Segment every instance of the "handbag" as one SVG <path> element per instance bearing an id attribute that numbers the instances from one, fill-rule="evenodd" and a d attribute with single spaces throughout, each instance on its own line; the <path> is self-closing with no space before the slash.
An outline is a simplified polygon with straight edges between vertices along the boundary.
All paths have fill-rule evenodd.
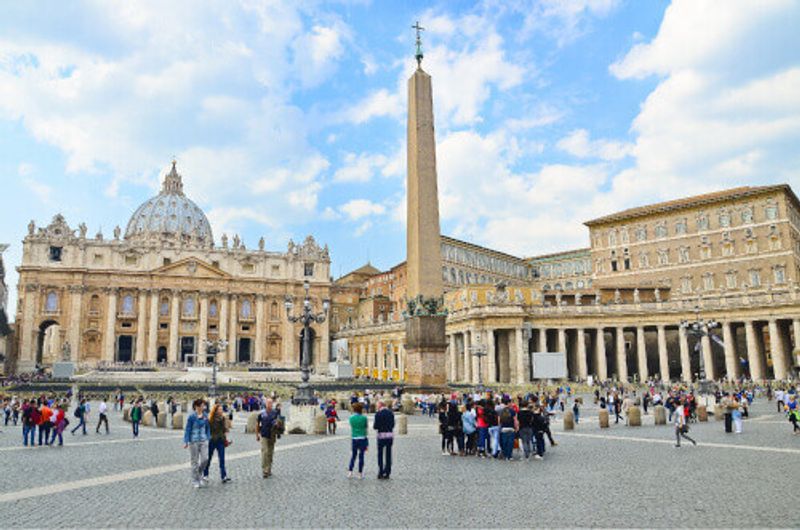
<path id="1" fill-rule="evenodd" d="M 226 448 L 230 446 L 233 442 L 232 440 L 225 438 L 224 441 L 224 447 Z"/>
<path id="2" fill-rule="evenodd" d="M 689 432 L 689 428 L 688 424 L 684 424 L 681 428 L 681 431 L 684 435 L 685 434 Z"/>

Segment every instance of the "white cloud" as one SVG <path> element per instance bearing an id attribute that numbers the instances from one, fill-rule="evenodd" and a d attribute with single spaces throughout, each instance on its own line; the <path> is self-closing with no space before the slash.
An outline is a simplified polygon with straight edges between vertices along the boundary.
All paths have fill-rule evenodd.
<path id="1" fill-rule="evenodd" d="M 584 129 L 576 129 L 557 143 L 559 149 L 579 158 L 597 158 L 608 161 L 619 160 L 629 155 L 632 149 L 632 145 L 620 142 L 602 139 L 596 140 L 590 140 L 588 131 Z"/>
<path id="2" fill-rule="evenodd" d="M 339 210 L 351 220 L 355 221 L 370 216 L 381 215 L 385 213 L 386 209 L 383 205 L 375 203 L 367 199 L 353 199 L 340 206 Z"/>
<path id="3" fill-rule="evenodd" d="M 405 101 L 398 93 L 391 93 L 385 89 L 379 89 L 368 96 L 364 99 L 343 112 L 339 120 L 348 121 L 355 124 L 361 124 L 377 117 L 390 117 L 398 119 L 405 115 L 406 108 Z"/>
<path id="4" fill-rule="evenodd" d="M 344 158 L 344 165 L 335 172 L 333 176 L 333 180 L 340 183 L 349 182 L 358 182 L 362 183 L 370 181 L 374 173 L 379 170 L 383 170 L 389 162 L 386 156 L 379 154 L 363 154 L 347 153 Z"/>
<path id="5" fill-rule="evenodd" d="M 571 43 L 589 31 L 594 18 L 601 18 L 607 16 L 621 4 L 620 0 L 518 0 L 510 3 L 506 0 L 500 5 L 515 11 L 524 17 L 523 27 L 520 33 L 521 37 L 526 38 L 535 32 L 540 32 L 555 40 L 560 47 Z"/>
<path id="6" fill-rule="evenodd" d="M 43 204 L 52 204 L 53 188 L 46 184 L 31 178 L 23 178 L 22 182 Z"/>

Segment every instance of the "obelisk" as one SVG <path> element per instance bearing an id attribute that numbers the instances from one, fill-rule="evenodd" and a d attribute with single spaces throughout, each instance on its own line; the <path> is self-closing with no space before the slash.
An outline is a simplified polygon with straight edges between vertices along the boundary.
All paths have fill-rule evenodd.
<path id="1" fill-rule="evenodd" d="M 407 288 L 408 305 L 406 325 L 407 385 L 419 387 L 443 387 L 446 383 L 446 368 L 445 355 L 447 344 L 445 336 L 445 317 L 442 305 L 443 287 L 441 268 L 441 250 L 431 77 L 421 69 L 422 52 L 420 38 L 421 28 L 418 23 L 414 27 L 417 32 L 417 69 L 408 81 L 407 176 Z"/>

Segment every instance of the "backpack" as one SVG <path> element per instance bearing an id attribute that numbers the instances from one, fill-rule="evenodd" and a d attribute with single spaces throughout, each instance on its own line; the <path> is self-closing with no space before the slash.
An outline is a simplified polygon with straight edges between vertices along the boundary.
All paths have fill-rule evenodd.
<path id="1" fill-rule="evenodd" d="M 505 407 L 501 412 L 500 417 L 501 423 L 505 423 L 509 421 L 511 418 L 511 413 L 508 407 Z"/>
<path id="2" fill-rule="evenodd" d="M 77 418 L 81 418 L 83 414 L 83 410 L 81 406 L 79 406 L 75 409 L 74 414 L 74 416 Z"/>

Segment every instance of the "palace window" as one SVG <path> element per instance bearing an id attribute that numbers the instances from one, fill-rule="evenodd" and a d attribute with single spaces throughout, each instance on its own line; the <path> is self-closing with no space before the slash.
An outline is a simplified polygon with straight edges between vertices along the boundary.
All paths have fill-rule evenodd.
<path id="1" fill-rule="evenodd" d="M 52 291 L 47 294 L 45 302 L 45 312 L 49 313 L 53 313 L 58 311 L 58 301 L 59 303 L 57 292 Z"/>
<path id="2" fill-rule="evenodd" d="M 681 289 L 682 293 L 686 294 L 692 292 L 692 280 L 691 276 L 686 276 L 681 278 Z"/>
<path id="3" fill-rule="evenodd" d="M 679 248 L 679 263 L 687 263 L 690 261 L 689 248 L 690 247 L 683 246 Z"/>
<path id="4" fill-rule="evenodd" d="M 658 257 L 658 264 L 661 266 L 669 265 L 669 250 L 667 249 L 660 249 L 657 251 Z"/>
<path id="5" fill-rule="evenodd" d="M 642 251 L 639 255 L 639 267 L 642 268 L 648 268 L 649 266 L 649 257 L 648 253 Z"/>
<path id="6" fill-rule="evenodd" d="M 306 277 L 310 277 L 314 275 L 314 263 L 305 263 L 304 266 L 304 276 Z"/>
<path id="7" fill-rule="evenodd" d="M 685 235 L 687 232 L 687 220 L 684 218 L 677 221 L 675 227 L 675 231 L 676 235 Z"/>
<path id="8" fill-rule="evenodd" d="M 714 277 L 713 273 L 705 273 L 703 276 L 703 286 L 706 291 L 712 291 L 715 287 Z"/>
<path id="9" fill-rule="evenodd" d="M 777 266 L 773 267 L 773 271 L 774 281 L 775 284 L 783 284 L 786 282 L 785 267 L 781 265 L 782 266 Z"/>
<path id="10" fill-rule="evenodd" d="M 160 310 L 160 316 L 168 316 L 169 314 L 169 308 L 170 304 L 168 298 L 165 297 L 161 299 Z"/>
<path id="11" fill-rule="evenodd" d="M 731 218 L 730 213 L 724 210 L 719 214 L 719 219 L 718 217 L 720 227 L 726 228 L 730 226 L 731 222 Z"/>
<path id="12" fill-rule="evenodd" d="M 183 315 L 189 317 L 194 316 L 195 312 L 195 301 L 193 297 L 189 297 L 184 299 L 183 306 Z"/>
<path id="13" fill-rule="evenodd" d="M 722 248 L 722 255 L 726 257 L 729 257 L 734 255 L 735 247 L 734 248 L 734 243 L 732 241 L 728 241 L 723 243 Z"/>
<path id="14" fill-rule="evenodd" d="M 60 262 L 62 259 L 62 247 L 58 246 L 50 246 L 49 251 L 49 257 L 50 261 L 56 262 Z"/>
<path id="15" fill-rule="evenodd" d="M 751 287 L 756 288 L 761 286 L 761 281 L 760 270 L 756 269 L 752 269 L 749 271 L 749 275 L 750 283 Z"/>
<path id="16" fill-rule="evenodd" d="M 773 220 L 777 219 L 778 215 L 778 206 L 773 201 L 769 201 L 765 208 L 765 216 L 767 220 Z"/>
<path id="17" fill-rule="evenodd" d="M 125 264 L 130 266 L 134 266 L 137 265 L 138 261 L 138 257 L 134 255 L 127 255 L 129 256 L 125 256 Z"/>
<path id="18" fill-rule="evenodd" d="M 627 229 L 622 229 L 620 232 L 621 240 L 622 244 L 628 244 L 629 242 L 629 233 Z"/>
<path id="19" fill-rule="evenodd" d="M 726 274 L 726 287 L 729 289 L 737 289 L 737 273 L 734 271 L 728 271 Z"/>
<path id="20" fill-rule="evenodd" d="M 640 242 L 646 241 L 647 237 L 647 230 L 646 226 L 641 226 L 636 229 L 636 240 Z"/>
<path id="21" fill-rule="evenodd" d="M 243 299 L 240 310 L 240 318 L 248 319 L 252 317 L 252 307 L 251 303 L 249 299 Z"/>
<path id="22" fill-rule="evenodd" d="M 616 246 L 617 244 L 617 234 L 615 230 L 611 230 L 608 234 L 608 240 L 609 246 Z"/>
<path id="23" fill-rule="evenodd" d="M 132 315 L 134 312 L 134 300 L 132 295 L 127 294 L 123 297 L 122 302 L 121 313 L 125 315 Z"/>
<path id="24" fill-rule="evenodd" d="M 745 224 L 749 224 L 753 222 L 753 211 L 752 207 L 748 206 L 742 209 L 741 214 L 741 218 L 743 223 Z"/>
<path id="25" fill-rule="evenodd" d="M 211 300 L 209 304 L 209 316 L 212 318 L 217 318 L 218 316 L 218 305 L 216 300 Z"/>
<path id="26" fill-rule="evenodd" d="M 255 272 L 255 265 L 252 263 L 245 263 L 243 264 L 242 265 L 242 269 L 243 273 L 246 273 L 251 274 Z"/>
<path id="27" fill-rule="evenodd" d="M 662 223 L 657 224 L 655 228 L 655 236 L 658 238 L 662 238 L 667 237 L 668 233 L 667 234 L 667 229 L 666 222 L 662 222 Z"/>
<path id="28" fill-rule="evenodd" d="M 95 294 L 91 296 L 89 303 L 89 309 L 90 313 L 95 314 L 100 314 L 100 300 L 99 296 Z"/>
<path id="29" fill-rule="evenodd" d="M 757 241 L 755 237 L 751 237 L 751 238 L 746 240 L 745 245 L 745 252 L 748 254 L 754 254 L 758 252 L 758 246 Z"/>
<path id="30" fill-rule="evenodd" d="M 702 213 L 697 216 L 697 231 L 704 231 L 709 229 L 709 219 L 707 213 Z"/>

